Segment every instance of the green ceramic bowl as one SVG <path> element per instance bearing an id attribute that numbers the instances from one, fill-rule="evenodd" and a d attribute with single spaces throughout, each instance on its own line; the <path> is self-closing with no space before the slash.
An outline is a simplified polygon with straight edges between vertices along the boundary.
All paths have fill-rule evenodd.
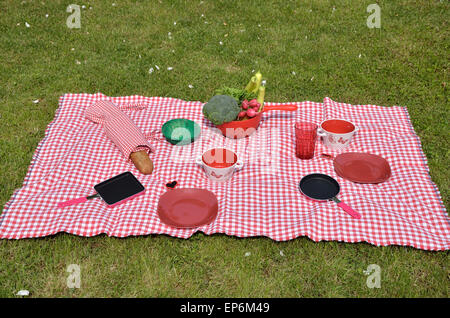
<path id="1" fill-rule="evenodd" d="M 162 133 L 168 142 L 175 145 L 184 145 L 188 144 L 192 142 L 199 136 L 201 129 L 199 125 L 193 121 L 188 119 L 181 118 L 177 118 L 168 121 L 163 124 L 162 129 Z"/>

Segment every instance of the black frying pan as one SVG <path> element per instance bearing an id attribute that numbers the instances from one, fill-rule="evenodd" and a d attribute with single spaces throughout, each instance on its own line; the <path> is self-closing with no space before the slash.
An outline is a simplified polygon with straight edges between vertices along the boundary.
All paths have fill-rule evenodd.
<path id="1" fill-rule="evenodd" d="M 59 202 L 57 206 L 61 208 L 72 205 L 85 202 L 94 198 L 100 197 L 109 207 L 113 207 L 137 196 L 144 193 L 145 189 L 143 185 L 139 181 L 132 173 L 128 171 L 100 183 L 94 186 L 96 193 L 92 195 L 69 200 L 64 202 Z"/>
<path id="2" fill-rule="evenodd" d="M 362 216 L 345 203 L 340 201 L 337 197 L 340 191 L 340 186 L 338 182 L 333 178 L 327 175 L 323 174 L 316 173 L 304 176 L 301 180 L 299 184 L 300 191 L 306 196 L 311 199 L 323 201 L 324 200 L 331 200 L 337 203 L 338 206 L 353 217 L 358 219 Z"/>

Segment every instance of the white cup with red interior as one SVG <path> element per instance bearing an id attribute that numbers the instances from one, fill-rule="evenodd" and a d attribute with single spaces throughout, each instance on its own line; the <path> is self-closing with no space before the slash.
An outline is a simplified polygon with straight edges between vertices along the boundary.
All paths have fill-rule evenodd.
<path id="1" fill-rule="evenodd" d="M 329 148 L 333 150 L 341 150 L 347 147 L 350 143 L 354 134 L 359 130 L 354 124 L 349 121 L 344 120 L 340 119 L 329 119 L 324 121 L 323 121 L 317 131 L 317 135 L 322 137 L 324 145 Z"/>
<path id="2" fill-rule="evenodd" d="M 223 182 L 229 180 L 235 171 L 241 169 L 244 165 L 242 160 L 239 160 L 237 154 L 229 149 L 223 148 L 213 148 L 206 151 L 200 156 L 196 157 L 196 163 L 201 166 L 202 166 L 208 178 L 214 181 L 219 182 Z"/>

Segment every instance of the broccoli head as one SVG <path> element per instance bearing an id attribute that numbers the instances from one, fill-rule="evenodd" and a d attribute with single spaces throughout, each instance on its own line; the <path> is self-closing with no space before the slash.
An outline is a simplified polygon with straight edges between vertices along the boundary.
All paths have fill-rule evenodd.
<path id="1" fill-rule="evenodd" d="M 237 102 L 233 97 L 226 95 L 216 95 L 209 100 L 203 107 L 203 113 L 207 119 L 208 119 L 216 125 L 221 125 L 221 124 L 235 120 L 241 110 Z"/>

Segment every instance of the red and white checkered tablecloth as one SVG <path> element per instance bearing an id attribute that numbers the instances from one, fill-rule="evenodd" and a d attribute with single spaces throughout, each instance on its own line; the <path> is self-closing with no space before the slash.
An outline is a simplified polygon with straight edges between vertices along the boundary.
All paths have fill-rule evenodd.
<path id="1" fill-rule="evenodd" d="M 427 164 L 418 136 L 414 133 L 406 107 L 383 107 L 372 105 L 353 105 L 337 103 L 325 97 L 324 103 L 300 102 L 296 112 L 271 111 L 266 113 L 257 132 L 248 138 L 236 140 L 225 138 L 212 129 L 212 125 L 202 117 L 202 102 L 190 102 L 172 98 L 132 96 L 124 97 L 109 97 L 99 94 L 67 94 L 61 97 L 55 119 L 49 124 L 44 139 L 39 143 L 22 188 L 16 190 L 4 209 L 0 219 L 0 237 L 12 239 L 38 237 L 64 232 L 85 236 L 92 236 L 104 233 L 110 236 L 123 237 L 132 235 L 167 234 L 175 237 L 188 238 L 199 230 L 206 234 L 221 233 L 241 237 L 266 236 L 278 241 L 290 240 L 300 236 L 306 236 L 315 241 L 328 240 L 351 242 L 365 241 L 378 246 L 389 245 L 404 245 L 429 250 L 450 250 L 450 221 L 437 188 L 430 178 Z M 357 184 L 338 177 L 334 171 L 332 162 L 317 155 L 313 160 L 298 160 L 294 153 L 294 122 L 309 121 L 317 123 L 330 118 L 342 118 L 354 122 L 360 129 L 347 151 L 369 152 L 383 156 L 391 165 L 393 177 L 381 184 Z M 101 126 L 89 121 L 84 115 L 86 107 L 101 99 L 108 99 L 119 105 L 141 129 L 155 147 L 155 152 L 150 154 L 156 168 L 151 175 L 141 175 L 106 136 Z M 194 229 L 178 229 L 167 226 L 160 222 L 156 210 L 159 197 L 167 190 L 165 183 L 177 180 L 180 187 L 205 188 L 215 193 L 219 201 L 219 215 L 213 223 Z M 94 200 L 62 209 L 57 208 L 58 202 L 95 193 L 92 186 L 124 171 L 132 171 L 148 190 L 144 195 L 113 208 L 107 208 L 101 200 Z M 225 146 L 234 150 L 246 163 L 227 183 L 216 183 L 207 179 L 202 169 L 194 163 L 195 157 L 212 146 Z M 315 172 L 326 173 L 336 178 L 341 186 L 340 199 L 362 214 L 361 220 L 352 218 L 331 201 L 317 202 L 305 198 L 298 190 L 298 184 L 302 176 Z M 153 134 L 168 120 L 181 117 L 196 121 L 202 128 L 201 138 L 188 146 L 173 146 Z M 331 152 L 318 142 L 316 154 Z"/>

